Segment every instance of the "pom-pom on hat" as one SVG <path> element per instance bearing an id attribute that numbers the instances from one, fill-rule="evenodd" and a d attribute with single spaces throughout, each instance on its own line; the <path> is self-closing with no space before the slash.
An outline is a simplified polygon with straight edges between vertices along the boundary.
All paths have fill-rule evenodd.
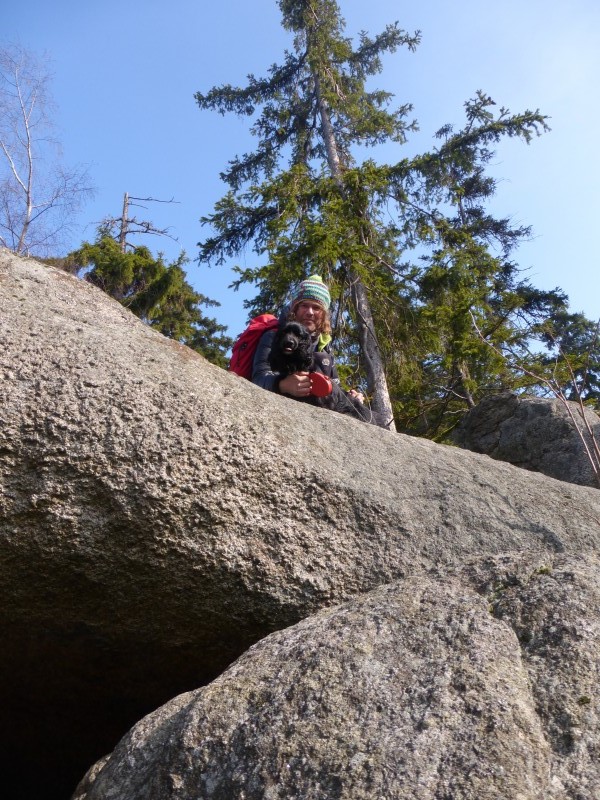
<path id="1" fill-rule="evenodd" d="M 331 300 L 329 290 L 319 275 L 313 275 L 300 283 L 294 294 L 291 305 L 292 311 L 298 303 L 305 301 L 309 301 L 317 303 L 325 309 L 323 310 L 328 310 L 330 305 Z"/>

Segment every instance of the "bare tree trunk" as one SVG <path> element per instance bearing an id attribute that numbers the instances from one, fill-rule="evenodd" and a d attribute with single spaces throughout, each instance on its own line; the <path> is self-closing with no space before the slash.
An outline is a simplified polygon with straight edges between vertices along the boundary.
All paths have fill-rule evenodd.
<path id="1" fill-rule="evenodd" d="M 18 71 L 15 72 L 15 81 L 25 137 L 22 143 L 26 153 L 27 175 L 26 182 L 19 177 L 14 162 L 9 158 L 14 175 L 24 194 L 25 208 L 23 223 L 18 242 L 16 252 L 20 254 L 24 252 L 26 240 L 32 216 L 33 206 L 32 194 L 33 176 L 33 159 L 30 124 L 30 117 L 36 101 L 36 92 L 32 93 L 30 100 L 30 109 L 26 108 L 18 77 Z M 7 150 L 3 148 L 8 156 Z"/>
<path id="2" fill-rule="evenodd" d="M 119 239 L 120 248 L 122 253 L 125 253 L 126 249 L 126 242 L 128 223 L 129 195 L 125 192 L 124 196 Z"/>
<path id="3" fill-rule="evenodd" d="M 396 431 L 388 387 L 379 347 L 374 328 L 374 323 L 365 286 L 358 278 L 354 277 L 352 287 L 352 296 L 358 319 L 359 340 L 367 374 L 369 388 L 373 393 L 373 409 L 384 417 L 388 422 L 386 427 L 392 431 Z"/>
<path id="4" fill-rule="evenodd" d="M 352 301 L 356 311 L 360 345 L 363 356 L 369 390 L 373 395 L 373 409 L 389 421 L 387 426 L 389 430 L 396 431 L 392 406 L 380 349 L 376 335 L 373 317 L 365 285 L 350 265 L 346 266 L 352 289 Z M 318 75 L 315 79 L 322 133 L 327 155 L 328 165 L 332 176 L 341 188 L 342 185 L 342 168 L 334 132 L 330 119 L 328 106 L 321 93 Z"/>
<path id="5" fill-rule="evenodd" d="M 470 379 L 469 371 L 467 365 L 464 361 L 461 361 L 456 364 L 456 369 L 460 377 L 461 388 L 465 402 L 466 402 L 469 409 L 473 409 L 476 405 L 474 398 L 468 388 L 468 383 Z"/>
<path id="6" fill-rule="evenodd" d="M 32 194 L 33 172 L 33 160 L 31 146 L 31 140 L 28 122 L 26 117 L 24 117 L 25 128 L 27 135 L 27 173 L 28 171 L 27 183 L 23 185 L 25 196 L 25 212 L 24 219 L 17 247 L 16 252 L 20 254 L 24 253 L 28 255 L 26 251 L 26 241 L 32 216 L 33 207 Z"/>

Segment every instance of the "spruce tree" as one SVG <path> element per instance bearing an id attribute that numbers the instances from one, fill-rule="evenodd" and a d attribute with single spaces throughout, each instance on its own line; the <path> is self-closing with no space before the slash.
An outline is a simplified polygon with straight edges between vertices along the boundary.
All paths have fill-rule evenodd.
<path id="1" fill-rule="evenodd" d="M 465 104 L 466 125 L 457 132 L 448 124 L 436 134 L 442 145 L 391 170 L 390 187 L 396 183 L 395 193 L 405 222 L 409 222 L 413 244 L 419 255 L 412 277 L 414 283 L 413 328 L 409 340 L 415 356 L 409 379 L 405 370 L 403 390 L 398 391 L 396 414 L 404 430 L 444 440 L 463 414 L 484 396 L 508 388 L 521 388 L 523 374 L 512 369 L 502 353 L 506 347 L 524 350 L 541 325 L 566 309 L 567 298 L 560 290 L 544 291 L 531 286 L 512 257 L 520 242 L 532 235 L 529 226 L 514 226 L 509 218 L 497 219 L 486 209 L 496 190 L 496 181 L 487 171 L 502 137 L 517 138 L 527 143 L 547 129 L 546 118 L 536 110 L 513 115 L 505 108 L 496 109 L 494 101 L 481 91 Z"/>
<path id="2" fill-rule="evenodd" d="M 232 340 L 224 334 L 226 328 L 214 319 L 204 315 L 201 306 L 219 306 L 217 302 L 195 291 L 188 282 L 183 267 L 187 260 L 184 253 L 172 264 L 166 264 L 161 256 L 154 257 L 146 246 L 134 247 L 127 252 L 122 251 L 120 243 L 102 229 L 95 243 L 83 243 L 81 248 L 68 256 L 69 270 L 84 276 L 85 280 L 97 286 L 129 309 L 149 325 L 164 335 L 192 348 L 217 365 L 225 367 L 227 350 L 232 346 Z"/>
<path id="3" fill-rule="evenodd" d="M 252 306 L 281 307 L 290 284 L 318 271 L 331 286 L 341 308 L 349 310 L 358 335 L 362 365 L 374 408 L 393 422 L 393 412 L 385 375 L 385 367 L 371 305 L 371 293 L 376 290 L 368 231 L 368 197 L 363 190 L 362 170 L 356 166 L 352 147 L 406 139 L 408 105 L 390 113 L 386 108 L 391 95 L 381 91 L 366 91 L 366 80 L 381 70 L 381 55 L 403 46 L 415 49 L 420 36 L 407 34 L 394 23 L 374 40 L 362 33 L 357 49 L 343 34 L 345 25 L 335 0 L 279 0 L 283 27 L 293 33 L 294 52 L 286 52 L 282 65 L 272 65 L 267 78 L 249 77 L 246 87 L 221 86 L 195 96 L 201 108 L 251 115 L 262 106 L 251 130 L 259 142 L 256 151 L 233 159 L 222 177 L 231 190 L 217 205 L 214 214 L 203 219 L 214 227 L 215 235 L 200 244 L 200 260 L 218 260 L 237 254 L 251 242 L 258 254 L 268 254 L 269 263 L 241 272 L 240 282 L 255 281 L 260 291 Z"/>
<path id="4" fill-rule="evenodd" d="M 531 329 L 527 341 L 519 347 L 505 346 L 505 357 L 513 364 L 515 371 L 520 369 L 523 376 L 523 387 L 530 393 L 545 396 L 561 396 L 570 401 L 581 401 L 597 410 L 600 406 L 600 322 L 590 320 L 581 313 L 572 313 L 565 309 L 561 309 Z"/>
<path id="5" fill-rule="evenodd" d="M 481 92 L 465 104 L 466 124 L 458 133 L 448 124 L 438 131 L 438 146 L 420 156 L 383 165 L 365 157 L 365 147 L 394 142 L 400 147 L 416 124 L 409 119 L 411 105 L 390 111 L 391 94 L 366 88 L 368 80 L 382 70 L 381 56 L 403 46 L 414 51 L 420 39 L 391 24 L 374 39 L 361 32 L 356 47 L 344 34 L 344 21 L 335 0 L 279 0 L 283 27 L 293 33 L 293 50 L 263 78 L 249 77 L 245 87 L 220 86 L 195 96 L 201 108 L 252 116 L 256 150 L 234 158 L 221 176 L 230 189 L 203 222 L 212 226 L 213 234 L 200 244 L 200 260 L 221 263 L 251 245 L 263 264 L 239 270 L 236 285 L 255 283 L 258 294 L 246 305 L 253 314 L 283 307 L 289 286 L 316 271 L 330 283 L 335 301 L 333 313 L 341 373 L 368 391 L 378 412 L 394 417 L 402 430 L 444 440 L 463 414 L 487 393 L 518 386 L 521 379 L 502 355 L 502 345 L 522 346 L 535 326 L 566 308 L 566 299 L 558 290 L 542 292 L 523 279 L 513 255 L 518 243 L 530 235 L 529 229 L 492 216 L 487 209 L 497 184 L 487 172 L 498 142 L 506 136 L 529 142 L 546 129 L 546 118 L 537 110 L 512 115 Z"/>

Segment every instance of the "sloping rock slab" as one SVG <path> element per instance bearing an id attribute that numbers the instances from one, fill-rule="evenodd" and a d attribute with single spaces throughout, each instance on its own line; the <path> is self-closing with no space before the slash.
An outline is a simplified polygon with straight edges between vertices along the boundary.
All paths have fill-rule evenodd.
<path id="1" fill-rule="evenodd" d="M 101 291 L 62 272 L 0 250 L 0 622 L 3 632 L 3 656 L 0 660 L 0 740 L 5 780 L 15 774 L 22 797 L 65 797 L 88 764 L 109 750 L 136 720 L 171 697 L 211 680 L 255 641 L 324 607 L 438 564 L 457 564 L 468 556 L 516 551 L 594 551 L 600 538 L 600 496 L 596 491 L 557 482 L 461 450 L 401 436 L 271 394 L 211 365 L 195 353 L 155 333 Z"/>
<path id="2" fill-rule="evenodd" d="M 526 469 L 540 472 L 556 479 L 598 488 L 598 480 L 592 464 L 599 466 L 592 437 L 600 444 L 600 417 L 591 409 L 585 407 L 583 413 L 576 402 L 563 403 L 559 400 L 520 395 L 507 392 L 485 399 L 467 414 L 454 432 L 454 441 L 462 447 Z"/>
<path id="3" fill-rule="evenodd" d="M 589 798 L 600 796 L 599 724 L 598 709 L 600 590 L 597 564 L 563 558 L 556 563 L 528 558 L 498 559 L 472 565 L 453 577 L 412 577 L 315 616 L 259 642 L 209 687 L 180 696 L 141 721 L 81 785 L 75 800 L 179 800 L 282 799 L 397 800 L 479 800 Z"/>

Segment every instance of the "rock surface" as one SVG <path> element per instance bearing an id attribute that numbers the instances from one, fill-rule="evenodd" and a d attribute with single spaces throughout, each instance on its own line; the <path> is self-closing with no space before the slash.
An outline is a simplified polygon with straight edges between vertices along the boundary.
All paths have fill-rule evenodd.
<path id="1" fill-rule="evenodd" d="M 19 781 L 20 797 L 66 797 L 90 763 L 111 749 L 132 723 L 170 698 L 213 679 L 254 642 L 319 610 L 400 578 L 422 573 L 438 565 L 456 565 L 475 555 L 518 551 L 547 553 L 596 551 L 600 535 L 600 495 L 595 491 L 524 472 L 479 455 L 398 435 L 273 395 L 211 365 L 195 353 L 158 335 L 97 289 L 59 271 L 0 250 L 0 619 L 4 636 L 0 673 L 2 767 L 4 779 Z"/>
<path id="2" fill-rule="evenodd" d="M 598 488 L 599 484 L 592 465 L 593 461 L 600 467 L 587 426 L 593 433 L 596 440 L 600 444 L 600 417 L 591 409 L 585 409 L 585 422 L 577 403 L 569 402 L 568 407 L 558 399 L 548 399 L 518 395 L 508 392 L 484 400 L 466 415 L 454 435 L 456 443 L 465 448 L 526 469 L 540 472 L 556 479 Z M 578 427 L 584 437 L 578 435 Z"/>
<path id="3" fill-rule="evenodd" d="M 537 559 L 491 559 L 468 566 L 456 575 L 412 577 L 310 618 L 255 645 L 209 687 L 180 696 L 141 721 L 76 793 L 76 800 L 233 800 L 320 800 L 327 797 L 342 800 L 443 800 L 550 800 L 600 797 L 600 779 L 598 698 L 600 585 L 598 563 L 570 558 Z"/>

